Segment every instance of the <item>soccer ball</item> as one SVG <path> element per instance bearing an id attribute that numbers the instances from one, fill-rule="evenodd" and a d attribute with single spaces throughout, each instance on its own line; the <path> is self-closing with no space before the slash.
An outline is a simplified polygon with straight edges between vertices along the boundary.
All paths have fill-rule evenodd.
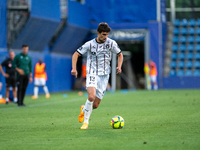
<path id="1" fill-rule="evenodd" d="M 122 129 L 123 128 L 125 123 L 123 118 L 122 117 L 117 115 L 118 116 L 114 116 L 111 120 L 111 127 L 114 129 Z"/>

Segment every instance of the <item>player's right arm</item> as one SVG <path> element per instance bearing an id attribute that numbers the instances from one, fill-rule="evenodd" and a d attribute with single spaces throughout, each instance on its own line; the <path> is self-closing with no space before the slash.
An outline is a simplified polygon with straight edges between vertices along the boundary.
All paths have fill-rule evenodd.
<path id="1" fill-rule="evenodd" d="M 18 60 L 20 56 L 21 55 L 16 55 L 13 61 L 12 62 L 12 66 L 20 75 L 24 75 L 24 70 L 19 68 L 18 67 Z"/>
<path id="2" fill-rule="evenodd" d="M 77 61 L 79 56 L 82 56 L 76 51 L 72 56 L 72 66 L 71 75 L 74 75 L 77 79 L 77 75 L 78 73 L 76 69 Z"/>
<path id="3" fill-rule="evenodd" d="M 6 64 L 6 59 L 5 62 L 4 60 L 0 66 L 0 71 L 4 77 L 8 78 L 9 76 L 9 74 L 5 73 L 3 69 L 3 66 L 7 65 Z"/>
<path id="4" fill-rule="evenodd" d="M 77 75 L 78 73 L 76 69 L 76 68 L 78 57 L 82 55 L 88 51 L 89 50 L 89 46 L 90 48 L 91 46 L 90 42 L 87 42 L 79 48 L 77 50 L 72 56 L 72 68 L 71 75 L 74 75 L 77 79 Z"/>

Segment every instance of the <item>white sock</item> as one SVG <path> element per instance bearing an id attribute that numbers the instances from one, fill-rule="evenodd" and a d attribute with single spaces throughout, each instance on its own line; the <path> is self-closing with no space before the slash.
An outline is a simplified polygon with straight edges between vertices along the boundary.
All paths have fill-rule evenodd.
<path id="1" fill-rule="evenodd" d="M 17 97 L 15 97 L 14 100 L 15 104 L 17 101 Z"/>
<path id="2" fill-rule="evenodd" d="M 90 124 L 89 123 L 89 118 L 92 112 L 93 104 L 93 102 L 90 102 L 87 98 L 86 104 L 85 102 L 85 107 L 83 109 L 84 114 L 85 112 L 84 117 L 84 123 Z"/>
<path id="3" fill-rule="evenodd" d="M 49 92 L 47 87 L 46 84 L 43 88 L 43 89 L 45 93 L 45 94 L 49 94 Z"/>
<path id="4" fill-rule="evenodd" d="M 38 93 L 39 89 L 36 85 L 34 88 L 34 96 L 37 97 L 38 97 Z"/>
<path id="5" fill-rule="evenodd" d="M 0 94 L 0 99 L 2 99 L 2 94 Z"/>
<path id="6" fill-rule="evenodd" d="M 6 98 L 6 102 L 9 102 L 9 98 Z"/>
<path id="7" fill-rule="evenodd" d="M 157 90 L 158 89 L 158 85 L 156 85 L 158 84 L 154 85 L 154 90 Z"/>

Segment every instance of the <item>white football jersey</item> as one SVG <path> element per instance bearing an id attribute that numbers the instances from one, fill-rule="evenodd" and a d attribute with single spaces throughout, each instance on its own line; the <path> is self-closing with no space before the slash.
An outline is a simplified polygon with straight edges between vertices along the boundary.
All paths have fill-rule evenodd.
<path id="1" fill-rule="evenodd" d="M 122 52 L 121 51 L 116 42 L 113 40 L 109 38 L 108 37 L 104 43 L 97 43 L 96 39 L 91 40 L 87 42 L 78 49 L 77 50 L 78 53 L 82 55 L 87 52 L 87 64 L 86 71 L 87 69 L 87 74 L 91 74 L 102 75 L 110 74 L 110 63 L 112 55 L 112 53 L 118 54 Z"/>

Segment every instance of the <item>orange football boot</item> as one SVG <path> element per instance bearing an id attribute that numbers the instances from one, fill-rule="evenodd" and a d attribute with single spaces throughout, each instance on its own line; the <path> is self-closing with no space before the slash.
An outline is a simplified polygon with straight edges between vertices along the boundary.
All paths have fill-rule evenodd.
<path id="1" fill-rule="evenodd" d="M 84 106 L 85 105 L 81 105 L 80 109 L 81 111 L 78 117 L 78 119 L 80 123 L 83 122 L 84 118 L 84 114 L 82 110 L 83 110 Z"/>

